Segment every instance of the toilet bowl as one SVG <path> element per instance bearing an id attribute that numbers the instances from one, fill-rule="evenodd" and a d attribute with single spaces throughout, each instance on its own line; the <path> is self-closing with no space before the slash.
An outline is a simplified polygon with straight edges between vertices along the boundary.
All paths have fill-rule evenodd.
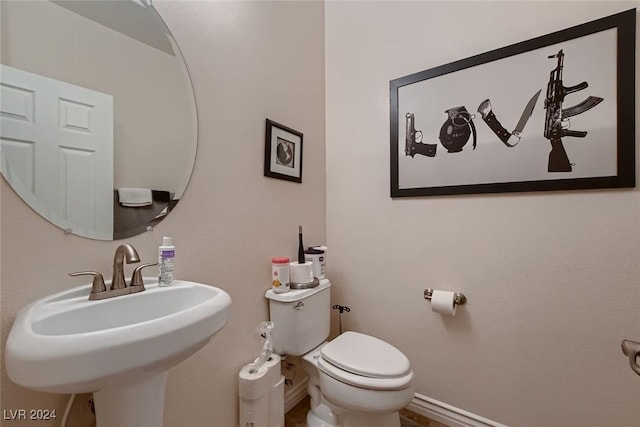
<path id="1" fill-rule="evenodd" d="M 307 416 L 307 427 L 400 427 L 398 411 L 409 403 L 414 396 L 413 375 L 409 361 L 402 352 L 386 342 L 371 336 L 355 332 L 346 332 L 329 342 L 323 341 L 327 338 L 330 309 L 329 304 L 329 283 L 326 279 L 321 281 L 319 288 L 292 291 L 286 294 L 276 294 L 268 290 L 266 296 L 269 300 L 271 320 L 274 324 L 274 344 L 276 353 L 302 356 L 304 370 L 309 374 L 308 392 L 311 397 L 311 408 Z"/>
<path id="2" fill-rule="evenodd" d="M 308 419 L 307 426 L 382 427 L 400 427 L 398 410 L 404 407 L 410 402 L 414 395 L 413 376 L 408 360 L 400 351 L 383 341 L 370 336 L 354 332 L 346 332 L 329 343 L 325 343 L 303 356 L 304 368 L 309 375 L 309 388 L 312 399 L 311 412 L 314 416 Z M 314 393 L 321 397 L 319 402 L 312 402 Z M 328 412 L 332 414 L 333 418 L 325 416 Z M 318 391 L 310 391 L 317 387 Z M 328 410 L 321 405 L 327 405 Z"/>
<path id="3" fill-rule="evenodd" d="M 386 342 L 370 336 L 354 332 L 345 332 L 321 349 L 321 356 L 317 359 L 321 390 L 327 400 L 347 410 L 363 412 L 384 412 L 395 411 L 407 405 L 413 396 L 412 378 L 413 374 L 408 360 L 404 354 Z"/>

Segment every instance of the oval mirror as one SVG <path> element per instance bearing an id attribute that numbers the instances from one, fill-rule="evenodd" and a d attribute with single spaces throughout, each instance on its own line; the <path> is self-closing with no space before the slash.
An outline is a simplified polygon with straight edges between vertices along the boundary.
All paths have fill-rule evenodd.
<path id="1" fill-rule="evenodd" d="M 194 94 L 185 63 L 169 30 L 149 0 L 39 1 L 1 0 L 0 108 L 0 169 L 5 179 L 22 199 L 43 217 L 67 232 L 94 239 L 117 240 L 140 234 L 163 219 L 181 198 L 187 186 L 195 160 L 197 140 L 197 123 Z"/>

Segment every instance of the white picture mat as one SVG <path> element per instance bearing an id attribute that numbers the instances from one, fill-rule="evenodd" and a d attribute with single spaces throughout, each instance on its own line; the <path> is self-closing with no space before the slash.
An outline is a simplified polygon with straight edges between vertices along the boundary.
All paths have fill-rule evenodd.
<path id="1" fill-rule="evenodd" d="M 398 185 L 399 189 L 597 177 L 615 176 L 617 172 L 617 103 L 616 94 L 617 72 L 617 28 L 596 33 L 400 87 L 398 91 Z M 557 66 L 557 59 L 547 57 L 558 53 L 561 48 L 564 53 L 563 86 L 573 86 L 585 81 L 590 85 L 587 89 L 567 95 L 563 104 L 565 109 L 578 103 L 589 96 L 601 97 L 605 100 L 591 110 L 571 118 L 571 130 L 588 131 L 586 138 L 566 137 L 562 140 L 573 168 L 572 172 L 548 173 L 547 166 L 551 144 L 543 135 L 545 118 L 544 99 L 550 72 Z M 477 149 L 472 150 L 472 136 L 460 153 L 449 153 L 438 141 L 440 128 L 446 119 L 445 109 L 464 105 L 476 117 L 474 121 L 477 131 Z M 506 147 L 483 121 L 477 109 L 482 101 L 489 98 L 497 118 L 508 131 L 512 131 L 531 95 L 542 89 L 534 110 L 522 134 L 522 140 L 515 148 Z M 423 132 L 423 143 L 438 144 L 437 155 L 432 158 L 416 154 L 413 158 L 405 154 L 405 113 L 415 113 L 415 129 Z"/>
<path id="2" fill-rule="evenodd" d="M 280 128 L 274 125 L 271 127 L 271 135 L 270 168 L 272 172 L 294 177 L 300 177 L 301 175 L 300 169 L 301 163 L 301 138 L 298 136 Z M 295 144 L 293 167 L 278 164 L 277 159 L 277 143 L 279 137 Z"/>

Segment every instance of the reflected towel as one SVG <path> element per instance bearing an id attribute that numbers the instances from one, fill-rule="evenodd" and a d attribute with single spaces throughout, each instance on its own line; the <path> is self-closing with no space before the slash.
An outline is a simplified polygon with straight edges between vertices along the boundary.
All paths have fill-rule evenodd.
<path id="1" fill-rule="evenodd" d="M 137 207 L 148 206 L 152 204 L 152 194 L 151 189 L 145 188 L 128 188 L 122 187 L 118 189 L 119 201 L 122 206 L 131 207 Z"/>

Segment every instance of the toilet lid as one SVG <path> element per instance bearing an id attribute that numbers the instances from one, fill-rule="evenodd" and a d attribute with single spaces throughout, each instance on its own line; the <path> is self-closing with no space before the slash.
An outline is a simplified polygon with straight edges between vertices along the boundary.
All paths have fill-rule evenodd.
<path id="1" fill-rule="evenodd" d="M 409 360 L 403 353 L 391 345 L 377 338 L 356 332 L 345 332 L 322 348 L 321 355 L 323 359 L 339 368 L 354 374 L 371 378 L 395 378 L 407 376 L 411 371 Z"/>

